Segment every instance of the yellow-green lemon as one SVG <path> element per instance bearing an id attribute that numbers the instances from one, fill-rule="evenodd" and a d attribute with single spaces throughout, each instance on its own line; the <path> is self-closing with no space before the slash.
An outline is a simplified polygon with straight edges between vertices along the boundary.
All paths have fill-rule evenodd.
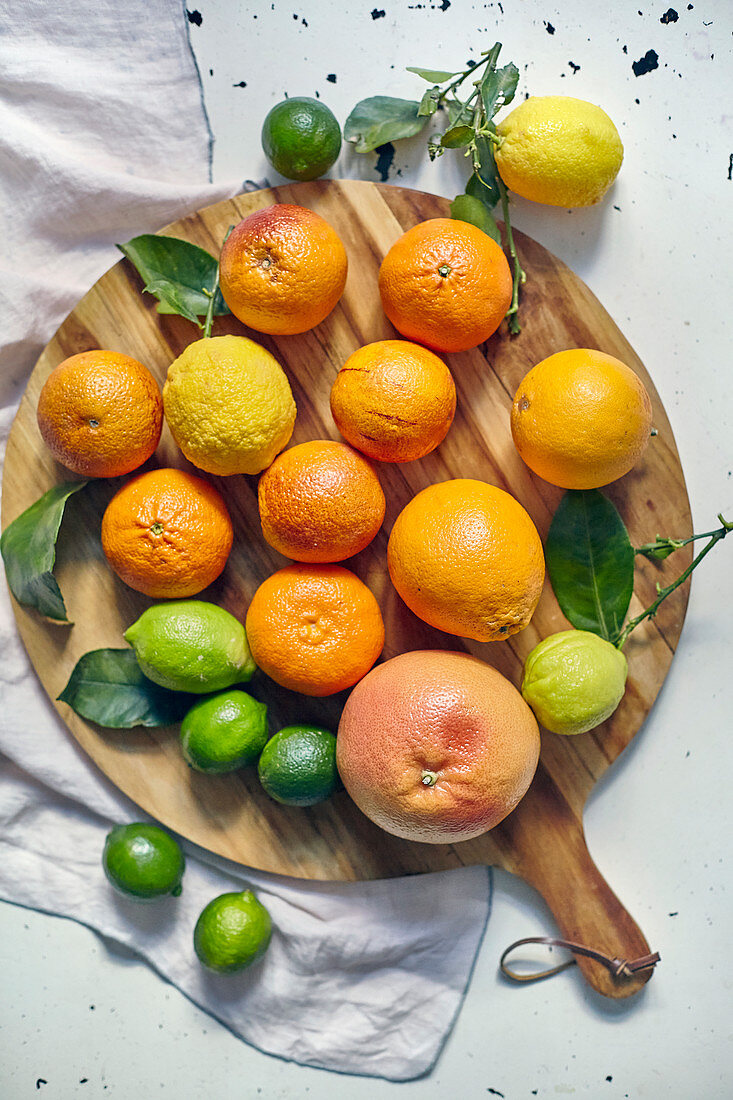
<path id="1" fill-rule="evenodd" d="M 579 630 L 567 630 L 551 635 L 535 646 L 528 656 L 524 668 L 522 695 L 544 727 L 557 734 L 572 735 L 586 732 L 606 720 L 615 710 L 624 694 L 627 674 L 627 662 L 622 652 L 609 642 L 590 632 Z"/>
<path id="2" fill-rule="evenodd" d="M 187 346 L 169 368 L 163 394 L 165 417 L 176 442 L 187 459 L 199 468 L 216 475 L 257 474 L 268 466 L 290 440 L 296 416 L 296 407 L 287 377 L 277 361 L 266 349 L 246 337 L 228 335 L 201 339 Z"/>
<path id="3" fill-rule="evenodd" d="M 267 719 L 267 706 L 239 689 L 231 689 L 197 701 L 182 720 L 180 736 L 183 755 L 191 768 L 209 774 L 223 774 L 255 763 L 268 740 Z"/>
<path id="4" fill-rule="evenodd" d="M 618 174 L 623 158 L 623 145 L 614 123 L 601 107 L 569 96 L 528 97 L 500 122 L 496 130 L 500 143 L 495 154 L 497 169 L 506 186 L 520 196 L 544 204 L 563 207 L 591 206 L 601 200 Z"/>

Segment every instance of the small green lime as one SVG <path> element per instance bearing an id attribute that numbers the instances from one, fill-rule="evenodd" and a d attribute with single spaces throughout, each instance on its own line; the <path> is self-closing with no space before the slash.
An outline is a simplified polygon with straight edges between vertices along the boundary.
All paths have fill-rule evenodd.
<path id="1" fill-rule="evenodd" d="M 156 825 L 144 823 L 115 826 L 106 837 L 102 860 L 104 871 L 111 884 L 123 894 L 140 899 L 151 899 L 171 894 L 177 897 L 181 892 L 181 881 L 185 866 L 184 855 L 177 841 L 168 833 Z"/>
<path id="2" fill-rule="evenodd" d="M 334 163 L 338 157 L 341 145 L 341 132 L 339 124 L 333 113 L 321 101 L 308 97 L 296 97 L 284 100 L 272 108 L 264 120 L 261 137 L 263 149 L 268 160 L 279 173 L 289 179 L 304 181 L 313 180 L 324 174 Z"/>
<path id="3" fill-rule="evenodd" d="M 232 689 L 198 701 L 184 717 L 181 726 L 181 745 L 186 762 L 197 771 L 213 774 L 226 773 L 255 763 L 267 741 L 267 706 L 240 690 Z"/>
<path id="4" fill-rule="evenodd" d="M 151 606 L 125 632 L 124 637 L 133 648 L 141 670 L 146 677 L 163 687 L 171 690 L 201 694 L 208 694 L 251 679 L 255 669 L 243 625 L 227 611 L 211 603 L 197 600 L 177 600 Z"/>
<path id="5" fill-rule="evenodd" d="M 624 693 L 627 673 L 627 663 L 623 654 L 609 642 L 592 633 L 580 630 L 568 630 L 551 635 L 538 644 L 529 654 L 525 663 L 522 694 L 541 724 L 550 731 L 566 735 L 580 734 L 594 728 L 609 717 L 617 707 Z"/>
<path id="6" fill-rule="evenodd" d="M 283 728 L 268 741 L 261 754 L 258 766 L 258 774 L 263 787 L 270 797 L 283 804 L 295 806 L 310 806 L 325 800 L 336 790 L 340 783 L 336 766 L 336 737 L 332 732 L 319 726 L 297 725 Z"/>
<path id="7" fill-rule="evenodd" d="M 194 929 L 194 948 L 199 961 L 209 969 L 222 973 L 234 973 L 250 966 L 265 953 L 270 942 L 272 931 L 271 919 L 268 912 L 251 891 L 247 890 L 240 893 L 235 892 L 222 894 L 209 902 L 200 915 Z"/>

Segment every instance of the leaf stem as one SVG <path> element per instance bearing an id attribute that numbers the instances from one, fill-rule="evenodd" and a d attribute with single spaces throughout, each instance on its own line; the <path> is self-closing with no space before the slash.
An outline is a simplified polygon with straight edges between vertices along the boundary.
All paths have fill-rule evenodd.
<path id="1" fill-rule="evenodd" d="M 643 612 L 628 622 L 614 644 L 621 649 L 632 631 L 647 618 L 654 619 L 661 603 L 690 576 L 693 571 L 710 551 L 716 543 L 724 539 L 733 529 L 733 522 L 726 521 L 720 513 L 718 518 L 723 526 L 710 533 L 710 540 L 677 579 L 663 589 L 657 586 L 658 594 L 654 602 Z M 706 537 L 705 535 L 692 537 Z M 685 541 L 691 542 L 692 538 Z"/>
<path id="2" fill-rule="evenodd" d="M 509 204 L 507 190 L 503 182 L 497 172 L 496 181 L 500 196 L 505 227 L 507 242 L 513 263 L 513 286 L 511 303 L 506 315 L 510 333 L 517 335 L 520 331 L 520 326 L 518 318 L 519 296 L 519 289 L 526 281 L 526 274 L 521 265 L 514 241 L 509 212 Z"/>
<path id="3" fill-rule="evenodd" d="M 214 283 L 212 290 L 203 288 L 203 292 L 209 299 L 207 311 L 203 326 L 203 338 L 207 339 L 210 337 L 213 324 L 215 306 L 217 295 L 219 291 L 220 273 L 220 260 L 217 264 Z M 234 226 L 230 225 L 222 243 L 222 247 L 233 230 Z"/>

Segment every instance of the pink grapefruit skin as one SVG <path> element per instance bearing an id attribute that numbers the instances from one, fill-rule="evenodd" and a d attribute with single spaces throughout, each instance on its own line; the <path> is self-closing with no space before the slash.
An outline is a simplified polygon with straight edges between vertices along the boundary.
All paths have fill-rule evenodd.
<path id="1" fill-rule="evenodd" d="M 516 807 L 531 783 L 539 759 L 540 739 L 537 720 L 517 689 L 496 670 L 473 656 L 446 651 L 425 650 L 405 653 L 374 667 L 353 689 L 343 711 L 337 735 L 337 767 L 347 791 L 362 812 L 385 831 L 402 838 L 425 843 L 452 843 L 477 837 L 494 827 Z"/>

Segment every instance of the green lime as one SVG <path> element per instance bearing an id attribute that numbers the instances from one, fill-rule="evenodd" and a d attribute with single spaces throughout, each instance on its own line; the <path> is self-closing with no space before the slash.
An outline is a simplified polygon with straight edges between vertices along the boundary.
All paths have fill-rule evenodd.
<path id="1" fill-rule="evenodd" d="M 541 724 L 553 732 L 566 735 L 580 734 L 594 728 L 609 717 L 617 707 L 624 693 L 627 673 L 627 663 L 623 654 L 609 642 L 592 633 L 580 630 L 568 630 L 551 635 L 538 644 L 529 654 L 525 663 L 522 694 Z"/>
<path id="2" fill-rule="evenodd" d="M 199 961 L 208 968 L 221 973 L 233 973 L 247 968 L 264 954 L 271 939 L 272 927 L 269 913 L 250 890 L 239 893 L 235 892 L 222 894 L 209 902 L 200 915 L 194 929 L 194 948 Z"/>
<path id="3" fill-rule="evenodd" d="M 134 649 L 136 658 L 143 674 L 155 683 L 170 690 L 202 694 L 208 694 L 251 679 L 255 669 L 243 625 L 227 611 L 206 601 L 192 600 L 179 600 L 151 606 L 125 632 L 124 637 Z"/>
<path id="4" fill-rule="evenodd" d="M 181 723 L 181 745 L 186 762 L 197 771 L 214 774 L 229 772 L 256 762 L 268 739 L 267 724 L 267 706 L 240 690 L 232 689 L 197 702 L 186 714 Z"/>
<path id="5" fill-rule="evenodd" d="M 177 897 L 181 892 L 181 881 L 185 866 L 184 855 L 177 841 L 168 833 L 156 825 L 143 823 L 115 826 L 106 837 L 102 860 L 104 871 L 111 884 L 125 895 L 140 899 L 150 899 L 172 894 Z"/>
<path id="6" fill-rule="evenodd" d="M 324 174 L 334 163 L 338 157 L 341 145 L 341 130 L 338 122 L 331 110 L 318 100 L 308 97 L 296 97 L 284 100 L 272 108 L 264 120 L 261 137 L 263 149 L 268 160 L 279 173 L 289 179 L 303 181 L 312 180 Z"/>
<path id="7" fill-rule="evenodd" d="M 268 741 L 259 759 L 258 772 L 261 783 L 268 795 L 276 801 L 287 805 L 300 806 L 310 806 L 325 800 L 335 791 L 340 784 L 336 766 L 336 737 L 332 732 L 319 726 L 297 725 L 283 728 Z"/>

